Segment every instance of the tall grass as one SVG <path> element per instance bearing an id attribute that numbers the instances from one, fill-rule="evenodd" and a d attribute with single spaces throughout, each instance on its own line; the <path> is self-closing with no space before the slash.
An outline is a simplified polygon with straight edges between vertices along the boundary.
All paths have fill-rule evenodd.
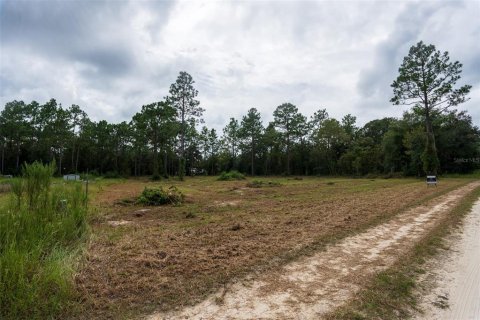
<path id="1" fill-rule="evenodd" d="M 87 227 L 86 220 L 87 211 L 81 182 L 54 183 L 52 178 L 55 168 L 54 164 L 48 165 L 34 164 L 24 166 L 22 178 L 11 181 L 10 201 L 0 207 L 0 319 L 42 319 L 59 317 L 73 294 L 73 264 L 78 245 L 83 238 Z"/>

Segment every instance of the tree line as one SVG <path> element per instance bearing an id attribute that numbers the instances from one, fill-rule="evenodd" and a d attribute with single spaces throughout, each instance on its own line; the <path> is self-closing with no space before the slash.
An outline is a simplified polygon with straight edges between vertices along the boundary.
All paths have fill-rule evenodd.
<path id="1" fill-rule="evenodd" d="M 66 108 L 53 99 L 45 103 L 16 101 L 8 102 L 0 114 L 0 146 L 1 150 L 0 169 L 2 174 L 17 174 L 24 162 L 30 163 L 34 161 L 56 162 L 57 174 L 89 172 L 110 176 L 136 176 L 151 175 L 154 179 L 176 175 L 183 179 L 184 175 L 217 174 L 222 171 L 236 170 L 254 175 L 337 175 L 396 174 L 421 176 L 427 173 L 464 173 L 478 168 L 480 133 L 467 112 L 451 109 L 466 100 L 471 86 L 455 87 L 455 82 L 460 78 L 461 64 L 449 62 L 449 55 L 421 42 L 411 48 L 399 70 L 399 75 L 392 85 L 394 94 L 391 103 L 414 106 L 399 118 L 385 118 L 373 120 L 361 127 L 357 125 L 355 116 L 348 114 L 339 120 L 330 116 L 324 107 L 308 117 L 302 114 L 294 104 L 286 102 L 277 107 L 273 113 L 273 121 L 264 124 L 257 108 L 252 108 L 240 119 L 231 118 L 221 132 L 203 125 L 202 117 L 204 110 L 196 98 L 198 94 L 191 76 L 183 71 L 170 87 L 169 94 L 161 101 L 145 105 L 130 120 L 115 124 L 104 121 L 94 121 L 77 105 Z"/>

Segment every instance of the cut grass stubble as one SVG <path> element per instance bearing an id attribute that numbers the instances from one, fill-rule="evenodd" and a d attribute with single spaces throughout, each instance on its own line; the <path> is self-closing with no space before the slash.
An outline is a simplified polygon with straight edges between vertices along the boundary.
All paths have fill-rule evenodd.
<path id="1" fill-rule="evenodd" d="M 408 208 L 445 193 L 469 181 L 463 180 L 447 180 L 437 188 L 426 188 L 424 184 L 412 179 L 372 181 L 368 180 L 324 179 L 307 178 L 301 181 L 273 178 L 259 180 L 282 182 L 279 188 L 245 188 L 245 181 L 218 182 L 211 178 L 195 178 L 176 185 L 186 196 L 186 203 L 180 207 L 162 207 L 154 208 L 138 218 L 131 217 L 135 207 L 111 207 L 115 201 L 131 190 L 129 182 L 124 185 L 116 185 L 114 193 L 105 193 L 110 199 L 99 199 L 108 220 L 129 220 L 129 225 L 113 228 L 101 223 L 94 226 L 96 240 L 91 243 L 88 261 L 77 280 L 78 286 L 90 300 L 88 316 L 107 317 L 151 312 L 156 309 L 167 310 L 178 306 L 197 302 L 234 279 L 240 279 L 254 272 L 262 272 L 282 265 L 301 256 L 312 254 L 326 245 L 380 223 Z M 114 242 L 109 241 L 107 235 L 115 230 L 117 236 Z M 195 212 L 194 218 L 185 219 L 186 212 Z M 144 187 L 138 184 L 138 191 Z"/>

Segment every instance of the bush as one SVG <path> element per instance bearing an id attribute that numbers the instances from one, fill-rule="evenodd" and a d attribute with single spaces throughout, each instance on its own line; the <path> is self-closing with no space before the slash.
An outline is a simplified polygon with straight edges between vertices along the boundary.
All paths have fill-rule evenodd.
<path id="1" fill-rule="evenodd" d="M 54 186 L 52 180 L 55 164 L 45 165 L 36 163 L 23 166 L 22 179 L 14 179 L 11 185 L 12 191 L 9 202 L 0 207 L 0 319 L 38 319 L 57 318 L 73 295 L 73 279 L 74 271 L 71 266 L 79 243 L 83 240 L 87 227 L 86 221 L 87 211 L 81 183 L 63 183 Z"/>
<path id="2" fill-rule="evenodd" d="M 258 180 L 253 180 L 253 181 L 249 183 L 248 182 L 246 186 L 250 188 L 255 188 L 270 187 L 274 187 L 282 185 L 278 182 L 276 182 L 270 181 L 266 182 Z"/>
<path id="3" fill-rule="evenodd" d="M 220 175 L 217 180 L 222 181 L 241 180 L 247 179 L 244 177 L 246 176 L 241 173 L 237 171 L 231 171 L 229 172 L 222 172 Z"/>
<path id="4" fill-rule="evenodd" d="M 181 204 L 184 200 L 184 194 L 179 191 L 176 187 L 172 186 L 167 190 L 165 190 L 161 187 L 155 188 L 151 188 L 145 187 L 145 188 L 140 196 L 137 201 L 137 203 L 145 205 L 153 206 L 169 204 Z"/>

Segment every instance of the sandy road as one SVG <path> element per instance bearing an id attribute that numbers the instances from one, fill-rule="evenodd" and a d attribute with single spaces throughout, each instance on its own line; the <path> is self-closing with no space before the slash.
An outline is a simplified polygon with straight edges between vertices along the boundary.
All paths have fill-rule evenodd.
<path id="1" fill-rule="evenodd" d="M 218 292 L 199 304 L 172 313 L 159 313 L 149 316 L 149 320 L 170 319 L 317 319 L 345 302 L 359 289 L 362 282 L 376 272 L 390 266 L 396 259 L 400 251 L 409 249 L 424 233 L 430 229 L 467 193 L 480 185 L 480 182 L 474 182 L 453 191 L 436 199 L 431 205 L 418 206 L 396 216 L 388 222 L 346 239 L 310 257 L 303 258 L 288 264 L 274 272 L 261 275 L 253 280 L 234 283 L 224 290 Z"/>
<path id="2" fill-rule="evenodd" d="M 473 320 L 480 319 L 480 200 L 477 200 L 471 211 L 466 217 L 461 228 L 447 238 L 449 249 L 432 260 L 427 264 L 426 282 L 430 281 L 423 290 L 425 294 L 420 305 L 425 312 L 417 317 L 417 319 Z"/>

